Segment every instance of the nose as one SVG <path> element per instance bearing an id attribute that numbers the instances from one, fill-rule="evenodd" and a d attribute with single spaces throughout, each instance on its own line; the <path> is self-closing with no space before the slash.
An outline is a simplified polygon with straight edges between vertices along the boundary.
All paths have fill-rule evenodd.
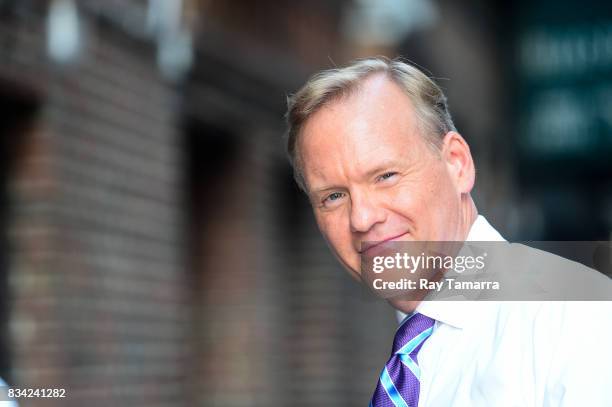
<path id="1" fill-rule="evenodd" d="M 351 232 L 356 233 L 365 233 L 372 229 L 376 224 L 385 222 L 386 216 L 386 212 L 379 202 L 378 204 L 370 195 L 363 193 L 352 193 L 351 197 L 350 222 Z"/>

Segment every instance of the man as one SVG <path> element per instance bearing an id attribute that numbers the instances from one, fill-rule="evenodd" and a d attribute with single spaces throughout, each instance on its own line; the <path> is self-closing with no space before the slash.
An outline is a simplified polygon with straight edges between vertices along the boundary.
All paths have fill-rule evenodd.
<path id="1" fill-rule="evenodd" d="M 309 197 L 319 227 L 333 253 L 351 275 L 359 280 L 361 260 L 383 243 L 398 241 L 503 241 L 502 237 L 478 212 L 470 194 L 475 182 L 475 168 L 468 144 L 454 127 L 444 95 L 436 84 L 416 68 L 400 61 L 373 58 L 358 61 L 347 67 L 325 71 L 316 75 L 289 99 L 287 148 L 297 182 Z M 612 373 L 612 308 L 604 302 L 424 302 L 395 295 L 388 302 L 407 316 L 397 330 L 391 357 L 383 369 L 370 404 L 376 406 L 612 406 L 612 392 L 608 383 Z"/>

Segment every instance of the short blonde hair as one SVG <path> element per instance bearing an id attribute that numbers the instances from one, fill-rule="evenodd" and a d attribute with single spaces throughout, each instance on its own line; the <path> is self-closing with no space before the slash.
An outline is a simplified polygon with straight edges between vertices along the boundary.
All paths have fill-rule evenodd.
<path id="1" fill-rule="evenodd" d="M 439 149 L 442 139 L 447 132 L 456 130 L 449 112 L 446 97 L 438 85 L 418 68 L 399 59 L 392 60 L 382 57 L 376 57 L 357 60 L 345 67 L 326 70 L 318 73 L 311 77 L 302 88 L 293 95 L 288 97 L 286 144 L 289 160 L 293 168 L 294 177 L 300 188 L 306 191 L 305 181 L 302 172 L 302 165 L 297 147 L 301 130 L 308 119 L 322 107 L 344 96 L 348 95 L 357 88 L 359 84 L 372 75 L 377 74 L 384 74 L 389 79 L 398 85 L 412 101 L 417 115 L 421 133 L 432 147 Z"/>

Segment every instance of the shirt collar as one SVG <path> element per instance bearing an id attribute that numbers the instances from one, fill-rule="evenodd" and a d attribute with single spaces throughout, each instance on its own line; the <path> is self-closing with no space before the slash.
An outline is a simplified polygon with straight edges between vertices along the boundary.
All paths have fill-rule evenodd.
<path id="1" fill-rule="evenodd" d="M 483 215 L 478 215 L 471 228 L 465 241 L 505 241 L 501 234 L 494 228 L 493 228 Z"/>
<path id="2" fill-rule="evenodd" d="M 476 305 L 474 301 L 467 301 L 461 296 L 457 296 L 441 301 L 423 301 L 417 307 L 416 311 L 422 314 L 430 317 L 441 323 L 447 324 L 457 328 L 463 328 L 474 313 Z M 473 223 L 467 236 L 466 241 L 505 241 L 501 234 L 482 216 L 478 215 L 477 219 Z M 397 311 L 398 320 L 402 321 L 407 315 L 400 311 Z"/>

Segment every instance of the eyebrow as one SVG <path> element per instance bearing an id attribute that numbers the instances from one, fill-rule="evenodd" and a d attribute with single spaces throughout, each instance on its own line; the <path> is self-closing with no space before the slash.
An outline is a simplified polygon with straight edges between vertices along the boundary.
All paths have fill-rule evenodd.
<path id="1" fill-rule="evenodd" d="M 378 164 L 373 168 L 369 170 L 364 174 L 365 178 L 369 178 L 373 177 L 373 176 L 383 172 L 387 169 L 391 167 L 397 167 L 401 164 L 396 160 L 388 160 L 390 161 L 385 161 Z"/>
<path id="2" fill-rule="evenodd" d="M 383 172 L 387 169 L 391 167 L 399 167 L 399 161 L 395 160 L 388 160 L 390 161 L 385 161 L 376 165 L 374 168 L 370 169 L 364 174 L 364 178 L 368 179 L 378 174 Z M 334 185 L 326 185 L 312 190 L 312 194 L 320 194 L 332 190 L 344 189 L 346 188 Z"/>

